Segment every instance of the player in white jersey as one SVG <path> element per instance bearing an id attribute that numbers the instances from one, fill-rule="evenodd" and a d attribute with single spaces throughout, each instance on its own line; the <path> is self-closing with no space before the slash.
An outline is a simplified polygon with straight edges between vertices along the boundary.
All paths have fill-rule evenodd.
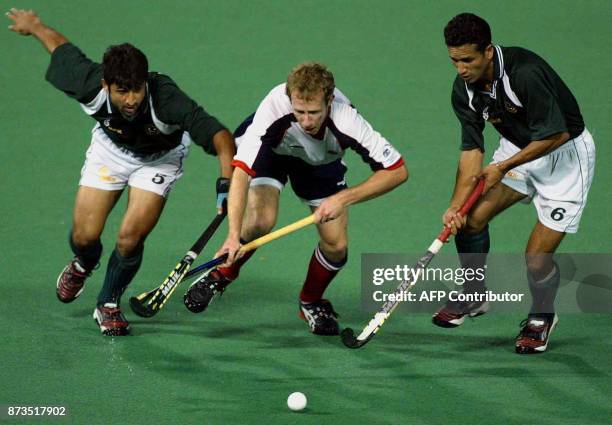
<path id="1" fill-rule="evenodd" d="M 333 75 L 324 65 L 312 61 L 296 66 L 289 75 L 287 82 L 274 88 L 260 104 L 255 114 L 247 119 L 235 132 L 238 150 L 232 163 L 235 167 L 228 202 L 229 233 L 217 255 L 229 254 L 228 260 L 223 266 L 213 270 L 191 286 L 185 295 L 185 305 L 193 312 L 203 312 L 215 295 L 224 291 L 228 284 L 237 278 L 241 267 L 252 255 L 253 251 L 240 257 L 238 251 L 242 244 L 269 232 L 276 223 L 280 192 L 288 180 L 297 196 L 306 202 L 315 213 L 320 240 L 312 255 L 306 278 L 299 297 L 299 315 L 307 321 L 313 333 L 324 335 L 338 335 L 338 324 L 331 303 L 323 298 L 323 293 L 341 268 L 346 264 L 348 248 L 347 231 L 349 205 L 374 198 L 395 188 L 407 179 L 408 173 L 400 153 L 358 113 L 347 98 L 335 87 Z M 355 150 L 370 167 L 374 173 L 361 184 L 348 188 L 344 179 L 346 168 L 342 158 L 347 149 Z"/>

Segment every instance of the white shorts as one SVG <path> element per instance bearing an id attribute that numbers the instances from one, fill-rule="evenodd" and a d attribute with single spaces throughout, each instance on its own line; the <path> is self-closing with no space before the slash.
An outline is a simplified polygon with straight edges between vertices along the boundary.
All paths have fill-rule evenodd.
<path id="1" fill-rule="evenodd" d="M 166 198 L 173 186 L 183 174 L 183 165 L 188 153 L 191 140 L 185 132 L 180 145 L 165 153 L 151 155 L 147 157 L 136 157 L 128 151 L 114 144 L 98 124 L 92 129 L 92 138 L 81 173 L 80 185 L 109 191 L 122 190 L 126 185 L 155 193 Z"/>
<path id="2" fill-rule="evenodd" d="M 588 192 L 593 178 L 595 163 L 595 146 L 591 135 L 586 128 L 582 134 L 575 138 L 568 141 L 554 151 L 542 157 L 519 166 L 509 171 L 502 179 L 502 183 L 520 193 L 527 195 L 526 203 L 533 199 L 538 215 L 539 221 L 548 228 L 561 232 L 570 233 L 577 232 L 582 213 L 586 204 Z M 503 137 L 493 156 L 493 162 L 500 162 L 515 155 L 520 149 Z"/>

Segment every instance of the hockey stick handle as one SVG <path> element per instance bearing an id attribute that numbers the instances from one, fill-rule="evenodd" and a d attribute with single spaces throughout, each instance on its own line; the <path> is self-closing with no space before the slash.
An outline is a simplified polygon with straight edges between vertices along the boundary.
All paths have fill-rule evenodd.
<path id="1" fill-rule="evenodd" d="M 480 196 L 481 195 L 485 185 L 485 180 L 481 179 L 471 193 L 468 198 L 457 212 L 459 214 L 465 217 L 469 212 Z M 451 228 L 446 226 L 444 228 L 437 237 L 437 240 L 443 243 L 447 241 L 451 234 Z"/>
<path id="2" fill-rule="evenodd" d="M 284 236 L 290 233 L 294 232 L 315 222 L 315 215 L 311 213 L 311 215 L 279 229 L 275 231 L 254 240 L 244 245 L 240 248 L 240 252 L 245 253 L 253 250 L 272 241 Z M 186 274 L 185 278 L 188 278 L 199 272 L 210 268 L 222 263 L 227 259 L 228 255 L 225 254 L 198 266 L 192 269 Z"/>

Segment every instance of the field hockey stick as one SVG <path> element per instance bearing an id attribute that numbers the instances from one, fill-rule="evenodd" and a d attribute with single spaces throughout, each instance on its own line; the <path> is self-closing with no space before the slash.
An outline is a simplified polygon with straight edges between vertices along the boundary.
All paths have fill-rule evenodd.
<path id="1" fill-rule="evenodd" d="M 389 297 L 392 301 L 385 302 L 378 312 L 374 316 L 360 334 L 356 336 L 352 328 L 345 328 L 341 333 L 341 339 L 345 346 L 356 349 L 361 347 L 370 341 L 390 316 L 401 301 L 403 293 L 407 292 L 416 284 L 419 273 L 414 270 L 425 269 L 451 235 L 451 228 L 446 226 L 444 228 L 429 247 L 425 255 L 419 259 L 415 266 L 409 272 L 407 278 L 396 289 L 394 293 L 396 297 Z M 480 180 L 477 185 L 468 198 L 458 211 L 460 215 L 465 217 L 481 194 L 484 188 L 485 180 Z"/>
<path id="2" fill-rule="evenodd" d="M 192 276 L 200 271 L 213 267 L 224 262 L 227 258 L 227 253 L 197 267 L 189 272 L 189 269 L 194 260 L 185 268 L 181 271 L 180 278 L 171 286 L 167 283 L 170 276 L 164 281 L 160 287 L 130 299 L 130 305 L 135 313 L 142 317 L 151 317 L 157 313 L 165 304 L 180 282 L 185 279 Z M 311 224 L 316 220 L 313 214 L 305 218 L 284 227 L 261 237 L 250 242 L 241 247 L 240 251 L 244 253 L 255 249 L 265 244 Z M 181 267 L 182 261 L 177 266 L 171 275 Z"/>
<path id="3" fill-rule="evenodd" d="M 219 212 L 182 259 L 169 274 L 159 287 L 152 290 L 130 298 L 129 303 L 132 310 L 138 315 L 142 317 L 152 317 L 161 309 L 176 288 L 185 277 L 191 266 L 206 244 L 211 238 L 226 216 L 228 211 L 224 202 L 221 214 Z"/>
<path id="4" fill-rule="evenodd" d="M 307 217 L 254 240 L 242 246 L 239 250 L 243 253 L 253 250 L 272 241 L 302 228 L 315 222 L 315 218 L 314 214 Z M 201 271 L 206 270 L 225 261 L 228 255 L 224 254 L 224 255 L 201 265 L 194 268 L 188 272 L 185 278 L 188 278 Z"/>

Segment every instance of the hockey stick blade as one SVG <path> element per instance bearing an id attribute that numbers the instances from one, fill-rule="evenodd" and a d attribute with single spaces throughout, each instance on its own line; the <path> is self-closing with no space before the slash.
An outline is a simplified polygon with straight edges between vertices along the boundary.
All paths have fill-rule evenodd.
<path id="1" fill-rule="evenodd" d="M 380 309 L 369 322 L 360 335 L 356 337 L 353 330 L 349 328 L 344 329 L 341 333 L 341 338 L 343 343 L 346 347 L 355 349 L 363 346 L 369 342 L 380 329 L 400 303 L 400 297 L 395 297 L 393 301 L 387 300 Z M 397 295 L 407 292 L 416 284 L 419 275 L 414 273 L 414 270 L 422 269 L 426 269 L 430 262 L 450 236 L 451 232 L 449 228 L 445 226 L 434 241 L 432 242 L 424 256 L 419 260 L 406 279 L 396 288 L 395 293 Z M 481 194 L 484 188 L 485 180 L 480 180 L 466 201 L 458 211 L 460 215 L 466 216 Z"/>

